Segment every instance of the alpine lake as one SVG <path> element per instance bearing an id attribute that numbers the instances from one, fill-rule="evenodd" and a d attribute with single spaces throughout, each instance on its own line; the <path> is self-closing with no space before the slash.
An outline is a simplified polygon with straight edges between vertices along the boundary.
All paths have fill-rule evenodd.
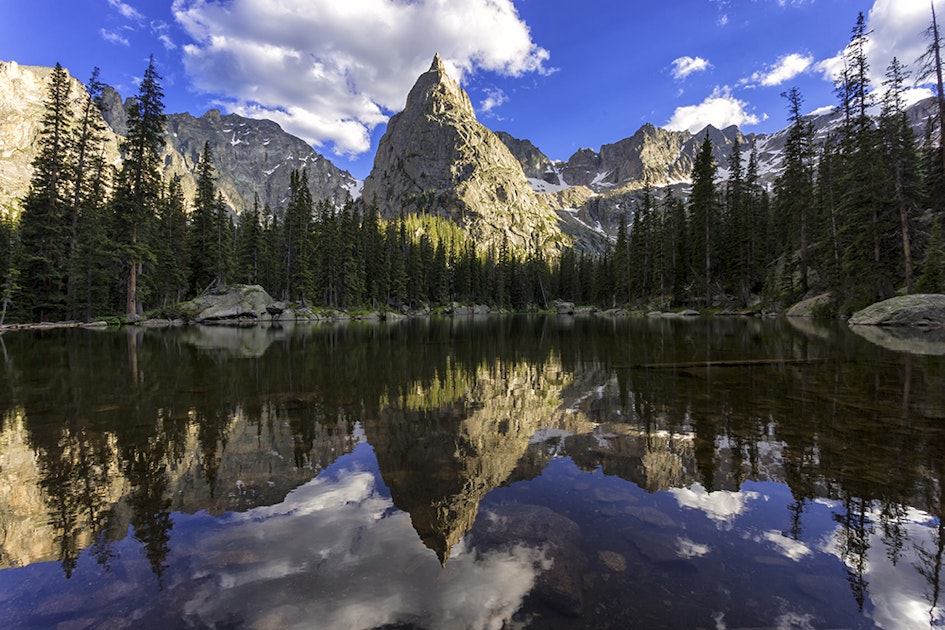
<path id="1" fill-rule="evenodd" d="M 4 628 L 346 628 L 937 628 L 945 625 L 945 330 L 902 332 L 850 327 L 839 321 L 715 317 L 610 319 L 596 316 L 493 315 L 261 327 L 16 331 L 0 335 L 0 625 Z"/>

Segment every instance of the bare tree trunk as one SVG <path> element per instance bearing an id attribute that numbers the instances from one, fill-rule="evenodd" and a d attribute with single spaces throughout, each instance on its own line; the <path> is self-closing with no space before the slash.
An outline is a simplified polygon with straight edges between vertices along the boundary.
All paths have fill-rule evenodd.
<path id="1" fill-rule="evenodd" d="M 896 177 L 896 196 L 898 204 L 901 223 L 902 238 L 904 261 L 904 271 L 907 295 L 914 292 L 914 276 L 908 217 L 907 203 L 905 197 L 903 189 L 903 183 L 902 166 L 897 164 Z"/>
<path id="2" fill-rule="evenodd" d="M 932 20 L 932 38 L 933 36 L 932 48 L 934 52 L 934 69 L 936 77 L 939 115 L 940 143 L 940 152 L 942 156 L 943 175 L 945 175 L 945 90 L 943 90 L 943 78 L 941 54 L 940 38 L 934 6 L 934 2 L 931 2 Z"/>
<path id="3" fill-rule="evenodd" d="M 126 302 L 126 314 L 129 321 L 133 321 L 137 315 L 137 263 L 134 259 L 134 251 L 137 245 L 137 222 L 132 220 L 131 233 L 131 242 L 132 254 L 129 263 L 129 273 Z"/>

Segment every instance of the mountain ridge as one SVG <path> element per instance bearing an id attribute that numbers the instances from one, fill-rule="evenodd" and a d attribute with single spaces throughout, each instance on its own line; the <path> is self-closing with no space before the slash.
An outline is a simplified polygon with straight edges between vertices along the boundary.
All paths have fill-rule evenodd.
<path id="1" fill-rule="evenodd" d="M 565 160 L 552 160 L 532 142 L 501 131 L 493 132 L 478 121 L 467 93 L 447 73 L 437 54 L 429 71 L 421 75 L 407 96 L 404 110 L 392 117 L 375 156 L 375 168 L 363 183 L 272 121 L 210 111 L 197 118 L 188 113 L 168 114 L 164 177 L 180 176 L 188 201 L 196 187 L 194 172 L 205 142 L 214 156 L 218 190 L 237 215 L 252 207 L 254 196 L 278 213 L 285 201 L 292 169 L 306 168 L 313 200 L 329 200 L 337 207 L 364 192 L 363 202 L 370 203 L 376 195 L 383 215 L 390 217 L 405 211 L 433 212 L 462 224 L 477 243 L 499 245 L 504 234 L 520 251 L 535 247 L 537 237 L 550 252 L 570 241 L 585 250 L 600 251 L 604 239 L 613 237 L 621 213 L 632 213 L 646 184 L 655 189 L 671 187 L 685 194 L 698 148 L 707 132 L 712 140 L 720 181 L 727 177 L 727 163 L 732 144 L 738 138 L 746 161 L 753 148 L 757 152 L 760 182 L 769 188 L 783 169 L 783 148 L 788 128 L 769 134 L 744 134 L 736 125 L 720 129 L 708 126 L 697 133 L 671 131 L 646 122 L 632 135 L 595 149 L 581 148 Z M 14 214 L 29 185 L 32 161 L 51 69 L 0 61 L 0 211 Z M 103 117 L 112 131 L 105 146 L 110 164 L 120 164 L 119 143 L 127 129 L 124 116 L 129 100 L 107 85 L 103 93 Z M 809 113 L 817 145 L 842 121 L 835 111 Z M 910 121 L 919 136 L 931 112 L 932 98 L 909 107 Z M 73 90 L 85 89 L 81 82 L 72 78 Z"/>

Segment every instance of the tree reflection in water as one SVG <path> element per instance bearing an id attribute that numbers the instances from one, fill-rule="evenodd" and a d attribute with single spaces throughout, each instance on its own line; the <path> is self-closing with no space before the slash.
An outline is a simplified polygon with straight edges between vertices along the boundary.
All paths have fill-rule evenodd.
<path id="1" fill-rule="evenodd" d="M 418 538 L 446 567 L 455 549 L 464 559 L 471 541 L 494 541 L 496 534 L 466 536 L 500 517 L 502 497 L 557 506 L 581 527 L 583 556 L 618 568 L 641 559 L 637 570 L 650 573 L 712 557 L 714 545 L 673 534 L 666 523 L 698 508 L 724 533 L 757 503 L 745 484 L 784 483 L 787 495 L 778 528 L 751 535 L 795 555 L 834 554 L 843 565 L 855 608 L 872 616 L 869 603 L 881 558 L 892 567 L 910 566 L 924 581 L 929 623 L 938 623 L 943 551 L 942 488 L 945 361 L 942 357 L 908 354 L 863 340 L 839 325 L 752 320 L 627 320 L 496 317 L 240 330 L 193 328 L 164 331 L 52 331 L 6 335 L 0 357 L 0 450 L 6 489 L 1 563 L 9 569 L 56 558 L 66 579 L 74 576 L 84 549 L 107 571 L 125 561 L 115 548 L 132 531 L 160 588 L 175 570 L 176 523 L 189 514 L 254 513 L 263 506 L 277 505 L 367 440 L 376 459 L 379 492 L 389 492 L 393 505 L 407 513 Z M 577 494 L 543 499 L 539 492 L 551 462 L 564 458 L 590 475 Z M 597 519 L 609 519 L 623 531 L 622 553 L 587 542 Z M 649 492 L 651 507 L 606 497 L 609 478 Z M 631 581 L 626 568 L 608 582 L 589 573 L 585 582 L 603 594 L 618 583 L 655 588 Z M 824 505 L 834 525 L 820 550 L 811 545 L 824 530 Z M 535 592 L 565 598 L 539 576 Z M 680 515 L 667 519 L 666 497 L 677 502 Z M 588 511 L 567 512 L 567 501 Z"/>

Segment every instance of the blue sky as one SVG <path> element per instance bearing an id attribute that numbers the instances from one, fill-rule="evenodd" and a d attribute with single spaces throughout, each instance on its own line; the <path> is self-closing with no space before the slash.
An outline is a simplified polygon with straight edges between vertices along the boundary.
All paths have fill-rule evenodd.
<path id="1" fill-rule="evenodd" d="M 584 0 L 215 0 L 0 0 L 0 60 L 51 66 L 58 61 L 84 82 L 98 65 L 103 79 L 128 97 L 153 53 L 163 80 L 166 111 L 200 115 L 210 108 L 274 120 L 360 179 L 367 175 L 387 119 L 403 106 L 409 88 L 438 51 L 469 93 L 483 124 L 532 141 L 551 158 L 564 160 L 581 147 L 596 148 L 631 135 L 644 123 L 695 131 L 707 124 L 738 124 L 745 133 L 772 132 L 785 126 L 786 104 L 780 93 L 798 86 L 808 111 L 836 104 L 831 76 L 860 11 L 872 32 L 869 52 L 878 87 L 893 55 L 911 65 L 924 48 L 923 31 L 930 21 L 930 0 Z M 945 0 L 934 0 L 940 23 L 945 19 Z"/>

